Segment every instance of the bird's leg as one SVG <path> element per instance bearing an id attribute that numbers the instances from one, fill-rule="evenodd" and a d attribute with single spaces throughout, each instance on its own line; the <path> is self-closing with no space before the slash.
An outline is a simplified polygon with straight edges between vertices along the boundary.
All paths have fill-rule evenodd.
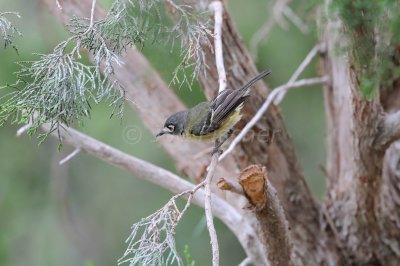
<path id="1" fill-rule="evenodd" d="M 221 137 L 216 139 L 215 142 L 215 146 L 212 152 L 212 156 L 213 155 L 216 153 L 222 153 L 221 147 L 227 139 L 229 139 L 233 132 L 233 129 L 230 129 L 225 135 Z"/>
<path id="2" fill-rule="evenodd" d="M 212 154 L 213 155 L 217 153 L 219 153 L 219 155 L 222 154 L 222 150 L 220 148 L 223 142 L 221 142 L 220 138 L 217 138 L 215 141 L 215 145 L 213 149 Z"/>

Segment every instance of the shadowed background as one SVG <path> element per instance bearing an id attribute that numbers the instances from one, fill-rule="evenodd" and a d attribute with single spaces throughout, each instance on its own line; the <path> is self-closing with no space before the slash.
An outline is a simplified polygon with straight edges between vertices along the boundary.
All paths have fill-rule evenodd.
<path id="1" fill-rule="evenodd" d="M 135 222 L 159 209 L 172 195 L 163 189 L 143 181 L 101 161 L 81 153 L 61 167 L 58 162 L 71 152 L 71 148 L 65 145 L 57 152 L 57 140 L 50 138 L 38 147 L 38 141 L 25 135 L 19 138 L 14 137 L 18 126 L 8 124 L 0 130 L 0 265 L 114 265 L 126 248 L 124 241 L 130 234 L 130 226 Z M 280 107 L 300 158 L 307 181 L 316 198 L 322 198 L 325 186 L 325 178 L 319 166 L 325 163 L 324 146 L 325 129 L 322 91 L 320 87 L 309 87 L 290 91 Z M 51 15 L 46 8 L 31 0 L 0 1 L 0 11 L 18 11 L 22 19 L 11 19 L 25 36 L 16 39 L 19 55 L 11 49 L 0 49 L 0 84 L 13 83 L 15 79 L 13 74 L 18 68 L 14 61 L 33 60 L 38 58 L 31 53 L 47 53 L 67 36 L 65 29 Z M 174 164 L 156 142 L 154 137 L 145 128 L 128 106 L 122 119 L 110 118 L 111 110 L 105 104 L 93 105 L 92 118 L 85 120 L 84 126 L 79 126 L 80 130 L 123 151 L 175 172 Z M 271 88 L 285 83 L 315 43 L 317 35 L 314 31 L 306 36 L 290 23 L 286 31 L 276 25 L 268 40 L 260 45 L 257 65 L 259 69 L 272 69 L 273 73 L 266 81 Z M 183 253 L 184 246 L 188 245 L 192 257 L 198 265 L 210 265 L 211 251 L 203 211 L 193 205 L 179 226 L 176 237 L 178 251 Z M 270 15 L 267 11 L 267 2 L 262 0 L 250 1 L 231 0 L 228 4 L 231 14 L 247 46 L 252 36 Z M 179 61 L 176 49 L 172 52 L 161 45 L 149 44 L 143 48 L 143 52 L 168 83 L 172 79 L 172 72 Z M 220 222 L 216 221 L 221 253 L 221 265 L 236 265 L 246 257 L 234 235 Z M 205 99 L 196 83 L 191 90 L 184 86 L 175 90 L 189 107 Z M 291 6 L 301 15 L 308 18 L 311 12 L 300 1 Z M 310 67 L 302 77 L 312 77 L 316 75 L 316 68 Z M 101 1 L 106 6 L 110 6 L 109 1 Z"/>

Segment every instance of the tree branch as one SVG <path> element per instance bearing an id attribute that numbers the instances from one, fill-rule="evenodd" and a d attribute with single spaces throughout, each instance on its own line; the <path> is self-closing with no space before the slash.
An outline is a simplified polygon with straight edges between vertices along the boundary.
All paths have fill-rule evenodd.
<path id="1" fill-rule="evenodd" d="M 287 4 L 283 9 L 282 12 L 303 34 L 308 34 L 310 31 L 309 27 L 303 21 Z"/>
<path id="2" fill-rule="evenodd" d="M 226 74 L 224 65 L 222 45 L 222 30 L 223 16 L 223 12 L 224 12 L 222 3 L 219 1 L 214 1 L 209 5 L 210 9 L 214 11 L 214 23 L 215 21 L 214 30 L 214 34 L 215 60 L 217 68 L 218 74 L 219 89 L 218 92 L 219 93 L 226 89 Z"/>
<path id="3" fill-rule="evenodd" d="M 323 52 L 326 48 L 324 43 L 320 43 L 313 47 L 299 66 L 293 74 L 287 83 L 289 87 L 285 90 L 282 90 L 277 96 L 277 98 L 274 103 L 279 104 L 283 99 L 285 95 L 288 88 L 296 81 L 306 68 L 316 56 L 319 52 Z"/>
<path id="4" fill-rule="evenodd" d="M 213 220 L 211 202 L 211 184 L 218 162 L 218 153 L 213 154 L 207 175 L 205 179 L 205 211 L 208 231 L 210 236 L 210 241 L 212 248 L 212 266 L 219 266 L 219 248 L 217 236 Z"/>
<path id="5" fill-rule="evenodd" d="M 269 17 L 264 23 L 256 32 L 252 37 L 250 41 L 250 50 L 253 57 L 253 58 L 257 58 L 258 51 L 258 47 L 262 41 L 266 41 L 269 35 L 276 23 L 278 23 L 282 26 L 286 24 L 283 17 L 283 13 L 284 9 L 291 0 L 277 0 L 274 4 L 272 8 L 272 12 L 270 12 Z"/>

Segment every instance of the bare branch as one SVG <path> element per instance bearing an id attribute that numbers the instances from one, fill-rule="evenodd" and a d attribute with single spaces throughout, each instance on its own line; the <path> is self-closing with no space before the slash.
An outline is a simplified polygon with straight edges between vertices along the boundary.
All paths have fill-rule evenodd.
<path id="1" fill-rule="evenodd" d="M 383 119 L 382 128 L 380 131 L 380 133 L 375 141 L 375 145 L 376 149 L 381 150 L 385 150 L 395 141 L 399 139 L 400 139 L 400 111 L 390 114 L 386 115 Z"/>
<path id="2" fill-rule="evenodd" d="M 266 41 L 269 35 L 276 23 L 278 23 L 281 25 L 285 25 L 284 20 L 282 14 L 285 7 L 288 3 L 291 0 L 277 0 L 273 6 L 272 9 L 272 13 L 271 11 L 270 16 L 254 35 L 250 41 L 250 51 L 254 59 L 255 58 L 257 57 L 258 49 L 259 44 L 263 41 Z"/>
<path id="3" fill-rule="evenodd" d="M 208 173 L 205 179 L 205 211 L 207 223 L 207 227 L 209 232 L 211 242 L 212 250 L 212 266 L 219 266 L 219 249 L 217 236 L 214 225 L 213 220 L 211 202 L 211 183 L 215 172 L 216 166 L 217 168 L 219 154 L 215 153 L 212 157 L 209 167 Z"/>
<path id="4" fill-rule="evenodd" d="M 67 156 L 61 160 L 60 159 L 59 165 L 61 165 L 67 162 L 79 153 L 81 150 L 80 148 L 76 148 L 74 151 Z"/>
<path id="5" fill-rule="evenodd" d="M 295 12 L 287 5 L 285 5 L 282 11 L 285 16 L 299 29 L 302 33 L 307 34 L 310 32 L 309 28 Z"/>
<path id="6" fill-rule="evenodd" d="M 291 77 L 287 83 L 289 86 L 295 82 L 319 52 L 321 52 L 325 50 L 325 44 L 321 43 L 313 47 L 313 48 L 307 55 L 303 61 L 296 70 Z M 277 104 L 281 102 L 284 97 L 286 93 L 287 89 L 286 90 L 282 90 L 277 97 L 277 98 L 274 103 Z"/>
<path id="7" fill-rule="evenodd" d="M 325 77 L 306 79 L 301 80 L 291 83 L 291 85 L 287 83 L 276 88 L 269 94 L 267 99 L 250 121 L 246 125 L 236 137 L 232 141 L 229 146 L 220 157 L 219 160 L 222 161 L 227 155 L 233 151 L 236 146 L 246 135 L 251 129 L 261 118 L 278 95 L 278 94 L 283 92 L 286 93 L 288 89 L 314 85 L 319 84 L 323 84 L 329 81 L 329 76 L 323 76 Z"/>
<path id="8" fill-rule="evenodd" d="M 215 22 L 214 29 L 214 38 L 215 54 L 215 58 L 218 74 L 219 88 L 218 93 L 221 93 L 226 87 L 227 82 L 226 79 L 226 74 L 224 65 L 222 45 L 222 35 L 223 13 L 223 4 L 219 1 L 213 1 L 209 6 L 214 12 L 214 18 Z"/>

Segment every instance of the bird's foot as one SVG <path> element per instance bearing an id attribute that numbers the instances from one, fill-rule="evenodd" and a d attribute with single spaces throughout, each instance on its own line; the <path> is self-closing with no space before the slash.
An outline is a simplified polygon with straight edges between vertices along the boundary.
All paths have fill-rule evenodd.
<path id="1" fill-rule="evenodd" d="M 211 154 L 213 157 L 214 154 L 218 154 L 219 157 L 223 152 L 222 148 L 221 150 L 220 147 L 216 147 L 214 148 L 213 149 L 213 150 Z"/>

